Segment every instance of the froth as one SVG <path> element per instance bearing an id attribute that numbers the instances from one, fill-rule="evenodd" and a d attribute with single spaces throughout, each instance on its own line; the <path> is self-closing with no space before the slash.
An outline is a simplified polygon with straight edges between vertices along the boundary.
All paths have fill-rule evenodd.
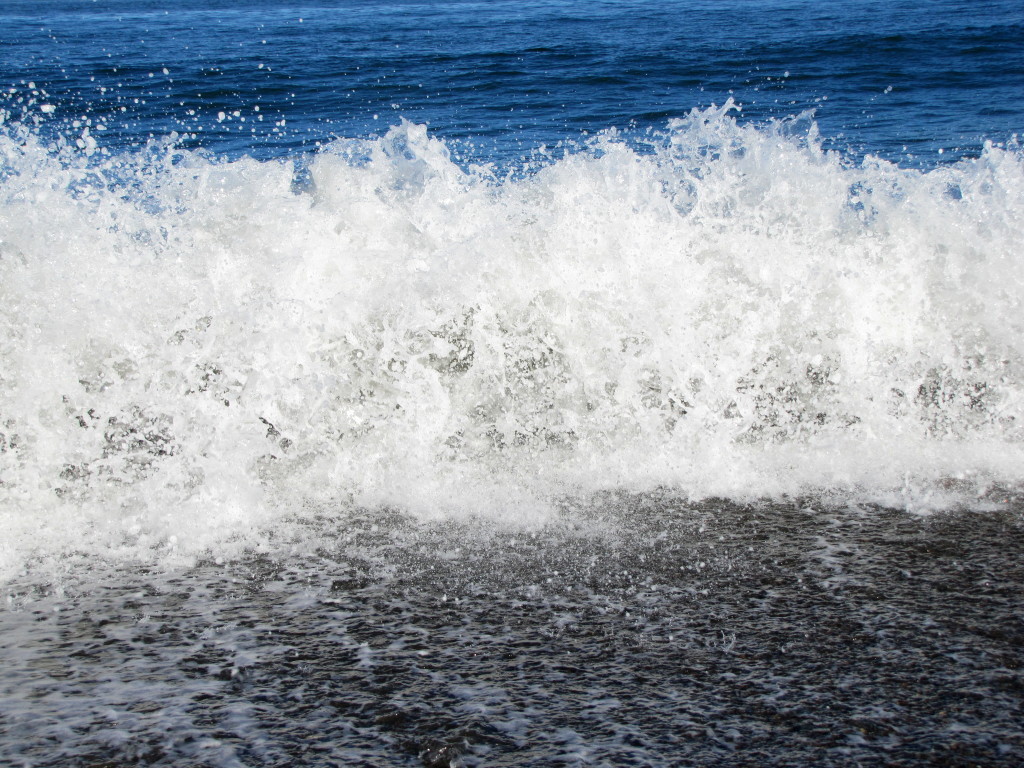
<path id="1" fill-rule="evenodd" d="M 987 147 L 980 158 L 923 172 L 822 151 L 811 126 L 795 121 L 759 127 L 737 125 L 727 107 L 689 114 L 641 143 L 608 133 L 523 175 L 458 166 L 423 126 L 405 123 L 374 139 L 339 141 L 303 162 L 216 159 L 160 142 L 129 156 L 80 155 L 9 127 L 0 138 L 0 514 L 5 532 L 0 570 L 9 576 L 36 554 L 81 551 L 168 557 L 265 542 L 285 521 L 352 505 L 392 505 L 422 516 L 483 515 L 514 524 L 545 519 L 560 499 L 606 489 L 667 487 L 692 496 L 752 497 L 825 491 L 928 505 L 975 498 L 990 486 L 1021 481 L 1024 157 L 1018 147 Z"/>

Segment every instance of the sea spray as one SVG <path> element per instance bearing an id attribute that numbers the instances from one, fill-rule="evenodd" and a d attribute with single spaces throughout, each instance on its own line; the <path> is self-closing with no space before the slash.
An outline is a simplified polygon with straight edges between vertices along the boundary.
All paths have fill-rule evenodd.
<path id="1" fill-rule="evenodd" d="M 230 160 L 182 149 L 171 138 L 126 155 L 45 140 L 33 129 L 7 122 L 0 142 L 0 576 L 15 574 L 32 558 L 75 552 L 166 559 L 259 545 L 287 520 L 355 506 L 393 506 L 424 517 L 487 516 L 505 524 L 544 521 L 562 500 L 603 490 L 668 488 L 689 498 L 828 493 L 922 507 L 968 503 L 1022 480 L 1024 157 L 1019 146 L 986 146 L 981 157 L 925 171 L 824 151 L 807 119 L 756 126 L 736 123 L 726 106 L 695 112 L 638 141 L 609 132 L 519 174 L 459 165 L 424 126 L 403 122 L 376 138 L 338 140 L 311 157 L 272 161 Z"/>

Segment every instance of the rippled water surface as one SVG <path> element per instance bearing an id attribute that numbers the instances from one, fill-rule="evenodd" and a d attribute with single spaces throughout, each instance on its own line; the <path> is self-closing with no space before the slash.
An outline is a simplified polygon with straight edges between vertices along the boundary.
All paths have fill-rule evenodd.
<path id="1" fill-rule="evenodd" d="M 975 156 L 985 140 L 1004 141 L 1024 129 L 1019 98 L 1024 90 L 1024 13 L 1016 2 L 814 2 L 810 0 L 745 0 L 739 4 L 700 0 L 639 0 L 578 3 L 547 0 L 476 2 L 472 0 L 320 0 L 314 3 L 128 0 L 47 2 L 45 13 L 32 0 L 8 0 L 0 10 L 0 88 L 9 82 L 22 96 L 42 87 L 56 110 L 52 119 L 69 130 L 73 120 L 103 123 L 108 146 L 137 146 L 176 130 L 185 146 L 266 157 L 315 148 L 321 141 L 381 132 L 401 117 L 430 125 L 442 138 L 463 140 L 459 152 L 477 161 L 512 162 L 542 146 L 577 141 L 583 132 L 662 126 L 666 120 L 735 96 L 748 119 L 761 121 L 813 109 L 831 146 L 929 165 L 945 157 Z"/>
<path id="2" fill-rule="evenodd" d="M 882 509 L 833 509 L 811 501 L 744 506 L 713 501 L 693 506 L 670 498 L 615 497 L 567 513 L 562 524 L 529 532 L 495 533 L 468 526 L 414 524 L 397 514 L 352 518 L 346 535 L 326 531 L 316 554 L 255 558 L 158 575 L 145 570 L 68 574 L 58 595 L 13 587 L 2 620 L 3 698 L 0 760 L 37 765 L 727 765 L 1015 765 L 1024 757 L 1021 731 L 1024 647 L 1024 528 L 1018 501 L 994 513 L 947 513 L 924 518 Z"/>

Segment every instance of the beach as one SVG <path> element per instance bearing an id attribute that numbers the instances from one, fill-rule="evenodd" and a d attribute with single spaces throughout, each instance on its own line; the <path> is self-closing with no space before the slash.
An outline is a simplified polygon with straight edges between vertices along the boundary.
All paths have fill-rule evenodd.
<path id="1" fill-rule="evenodd" d="M 1019 765 L 1024 759 L 1021 726 L 1024 301 L 1024 12 L 1018 3 L 761 0 L 631 0 L 627 2 L 323 0 L 317 3 L 127 0 L 7 0 L 0 9 L 0 764 L 16 766 L 777 765 Z"/>

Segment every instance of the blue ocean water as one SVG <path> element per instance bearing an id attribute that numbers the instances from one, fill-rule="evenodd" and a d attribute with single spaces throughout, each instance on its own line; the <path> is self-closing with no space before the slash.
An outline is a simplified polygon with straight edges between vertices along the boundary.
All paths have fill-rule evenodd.
<path id="1" fill-rule="evenodd" d="M 1024 709 L 1024 313 L 1024 7 L 1018 2 L 796 0 L 560 2 L 0 1 L 0 592 L 0 764 L 31 766 L 1021 765 Z"/>
<path id="2" fill-rule="evenodd" d="M 733 99 L 743 107 L 740 119 L 758 122 L 811 111 L 829 147 L 925 165 L 979 154 L 984 141 L 1006 142 L 1024 126 L 1020 97 L 1024 90 L 1024 12 L 1016 2 L 833 2 L 752 0 L 735 3 L 664 0 L 617 2 L 381 2 L 342 0 L 309 4 L 280 2 L 46 2 L 7 0 L 0 11 L 0 80 L 7 91 L 7 107 L 16 117 L 33 90 L 41 89 L 55 108 L 49 130 L 68 132 L 70 123 L 91 119 L 106 126 L 102 144 L 114 150 L 178 132 L 182 147 L 205 147 L 216 153 L 270 157 L 306 151 L 335 138 L 377 135 L 402 118 L 429 125 L 436 137 L 457 141 L 460 154 L 478 161 L 517 162 L 539 147 L 579 141 L 585 135 L 613 127 L 640 134 L 690 110 Z"/>

